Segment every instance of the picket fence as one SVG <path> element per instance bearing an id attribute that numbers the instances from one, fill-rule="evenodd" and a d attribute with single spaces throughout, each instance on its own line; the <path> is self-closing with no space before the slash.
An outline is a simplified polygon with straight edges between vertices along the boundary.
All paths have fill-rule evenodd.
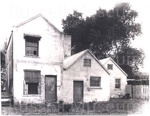
<path id="1" fill-rule="evenodd" d="M 149 85 L 127 85 L 126 89 L 126 93 L 129 93 L 131 98 L 136 99 L 136 98 L 139 99 L 149 99 Z"/>

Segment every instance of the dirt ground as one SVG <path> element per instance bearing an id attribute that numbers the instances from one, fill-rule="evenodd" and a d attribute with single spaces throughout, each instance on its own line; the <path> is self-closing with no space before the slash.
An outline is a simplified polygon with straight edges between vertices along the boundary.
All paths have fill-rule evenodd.
<path id="1" fill-rule="evenodd" d="M 57 105 L 57 107 L 53 105 L 34 105 L 30 104 L 26 105 L 22 105 L 6 106 L 2 107 L 1 112 L 2 115 L 56 115 L 64 115 L 62 114 L 69 115 L 67 114 L 72 115 L 98 115 L 102 114 L 106 115 L 117 114 L 139 114 L 143 113 L 143 107 L 144 105 L 149 103 L 150 102 L 146 100 L 130 99 L 111 99 L 110 101 L 104 102 L 95 102 L 80 104 L 58 105 L 60 106 Z"/>

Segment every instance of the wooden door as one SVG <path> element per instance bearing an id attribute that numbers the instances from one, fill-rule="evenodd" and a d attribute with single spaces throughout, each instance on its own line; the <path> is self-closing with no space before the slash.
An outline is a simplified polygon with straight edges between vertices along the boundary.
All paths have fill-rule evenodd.
<path id="1" fill-rule="evenodd" d="M 58 101 L 57 100 L 57 81 L 56 76 L 54 76 L 46 75 L 45 78 L 45 99 L 47 103 L 50 103 Z"/>
<path id="2" fill-rule="evenodd" d="M 73 94 L 74 102 L 83 102 L 83 81 L 74 81 L 73 86 L 74 90 L 73 88 Z"/>

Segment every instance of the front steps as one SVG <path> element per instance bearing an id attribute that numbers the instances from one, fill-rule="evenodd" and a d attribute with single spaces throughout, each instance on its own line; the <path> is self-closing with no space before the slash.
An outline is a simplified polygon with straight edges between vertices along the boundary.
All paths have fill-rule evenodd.
<path id="1" fill-rule="evenodd" d="M 4 106 L 8 106 L 12 105 L 12 96 L 10 95 L 6 92 L 1 92 L 1 105 Z"/>

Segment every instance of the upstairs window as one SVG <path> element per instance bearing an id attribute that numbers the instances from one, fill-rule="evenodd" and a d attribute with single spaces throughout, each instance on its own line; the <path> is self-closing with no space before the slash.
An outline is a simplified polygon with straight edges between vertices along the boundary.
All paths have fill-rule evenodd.
<path id="1" fill-rule="evenodd" d="M 39 46 L 39 41 L 40 37 L 35 36 L 31 36 L 27 35 L 25 37 L 25 55 L 28 56 L 38 56 L 39 52 L 38 54 L 39 50 L 38 52 Z"/>
<path id="2" fill-rule="evenodd" d="M 84 67 L 91 67 L 91 59 L 84 59 Z"/>
<path id="3" fill-rule="evenodd" d="M 113 70 L 113 64 L 108 64 L 107 67 L 108 70 Z"/>
<path id="4" fill-rule="evenodd" d="M 121 79 L 115 79 L 115 88 L 120 89 L 121 87 Z"/>
<path id="5" fill-rule="evenodd" d="M 100 87 L 101 85 L 101 77 L 90 77 L 90 86 L 93 87 Z"/>

